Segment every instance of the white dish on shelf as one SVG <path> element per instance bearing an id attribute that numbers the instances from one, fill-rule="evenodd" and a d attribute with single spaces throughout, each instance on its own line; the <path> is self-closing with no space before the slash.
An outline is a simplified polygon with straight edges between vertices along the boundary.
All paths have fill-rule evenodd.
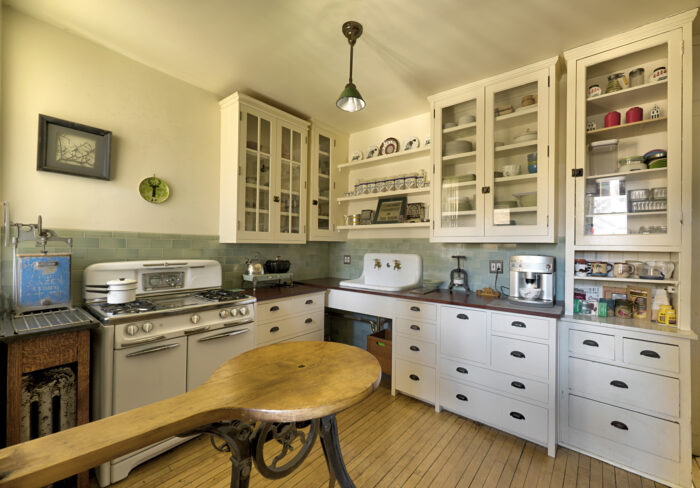
<path id="1" fill-rule="evenodd" d="M 379 154 L 379 150 L 377 146 L 369 146 L 366 150 L 366 159 L 370 159 L 373 158 Z"/>
<path id="2" fill-rule="evenodd" d="M 461 116 L 458 120 L 458 125 L 465 125 L 469 123 L 475 122 L 476 120 L 475 116 L 471 115 L 463 115 L 465 116 Z"/>
<path id="3" fill-rule="evenodd" d="M 537 133 L 536 131 L 532 131 L 528 129 L 525 133 L 521 135 L 514 138 L 514 143 L 518 143 L 523 142 L 535 140 L 537 139 Z"/>
<path id="4" fill-rule="evenodd" d="M 402 142 L 403 151 L 407 151 L 419 148 L 420 144 L 419 138 L 415 137 L 411 137 L 406 139 Z"/>
<path id="5" fill-rule="evenodd" d="M 453 122 L 447 122 L 443 124 L 443 129 L 447 129 L 452 128 L 457 126 L 457 123 Z"/>
<path id="6" fill-rule="evenodd" d="M 357 151 L 353 153 L 351 157 L 351 162 L 363 160 L 363 155 L 362 151 Z"/>

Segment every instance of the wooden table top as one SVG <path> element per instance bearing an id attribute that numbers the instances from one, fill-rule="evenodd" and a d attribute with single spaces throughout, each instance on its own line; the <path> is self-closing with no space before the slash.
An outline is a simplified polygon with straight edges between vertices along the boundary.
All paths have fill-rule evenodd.
<path id="1" fill-rule="evenodd" d="M 210 423 L 234 419 L 283 422 L 307 420 L 334 414 L 364 399 L 375 390 L 382 378 L 379 363 L 370 353 L 356 347 L 330 342 L 292 342 L 263 347 L 246 352 L 226 362 L 201 386 L 187 393 L 80 426 L 0 450 L 0 487 L 32 487 L 45 485 L 164 439 Z"/>

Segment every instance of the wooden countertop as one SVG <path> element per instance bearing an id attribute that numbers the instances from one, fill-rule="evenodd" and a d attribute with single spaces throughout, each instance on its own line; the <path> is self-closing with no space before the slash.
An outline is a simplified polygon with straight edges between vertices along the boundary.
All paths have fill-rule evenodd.
<path id="1" fill-rule="evenodd" d="M 451 305 L 485 309 L 524 314 L 549 318 L 560 318 L 564 312 L 563 302 L 558 302 L 552 307 L 543 307 L 519 305 L 504 299 L 488 298 L 482 297 L 472 293 L 468 295 L 462 290 L 456 290 L 451 294 L 446 290 L 440 290 L 423 295 L 406 292 L 388 292 L 340 287 L 341 278 L 317 278 L 319 279 L 299 280 L 300 284 L 310 287 L 333 289 L 384 296 L 417 301 L 423 301 Z"/>
<path id="2" fill-rule="evenodd" d="M 318 286 L 309 286 L 302 284 L 295 283 L 294 286 L 269 287 L 267 288 L 257 288 L 255 292 L 251 289 L 245 289 L 243 292 L 255 297 L 258 302 L 286 298 L 294 296 L 321 292 Z"/>
<path id="3" fill-rule="evenodd" d="M 339 412 L 369 396 L 377 387 L 381 378 L 380 363 L 369 353 L 356 347 L 330 342 L 292 342 L 271 345 L 249 351 L 227 361 L 201 386 L 184 394 L 0 450 L 0 487 L 28 487 L 43 486 L 151 444 L 214 422 L 238 419 L 247 421 L 290 422 L 319 418 Z"/>

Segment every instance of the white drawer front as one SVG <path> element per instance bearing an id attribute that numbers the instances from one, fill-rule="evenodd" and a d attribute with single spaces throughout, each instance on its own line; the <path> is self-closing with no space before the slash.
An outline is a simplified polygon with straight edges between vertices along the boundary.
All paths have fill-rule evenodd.
<path id="1" fill-rule="evenodd" d="M 569 351 L 577 355 L 584 355 L 593 358 L 611 360 L 615 360 L 614 346 L 615 338 L 611 335 L 602 334 L 572 329 L 569 332 Z"/>
<path id="2" fill-rule="evenodd" d="M 437 337 L 437 326 L 435 325 L 413 320 L 401 318 L 397 318 L 394 323 L 393 327 L 396 332 L 408 336 L 427 341 L 436 341 Z"/>
<path id="3" fill-rule="evenodd" d="M 527 399 L 544 403 L 548 402 L 549 385 L 545 383 L 483 368 L 456 361 L 443 358 L 440 362 L 439 372 L 441 376 L 447 376 L 458 381 L 463 381 L 471 383 L 475 383 L 489 388 L 498 390 Z"/>
<path id="4" fill-rule="evenodd" d="M 634 365 L 677 373 L 679 372 L 679 350 L 678 346 L 627 338 L 623 338 L 623 362 Z"/>
<path id="5" fill-rule="evenodd" d="M 282 342 L 308 341 L 324 341 L 324 334 L 323 330 L 318 330 L 313 332 L 305 334 L 295 337 L 281 341 Z"/>
<path id="6" fill-rule="evenodd" d="M 479 420 L 494 426 L 525 437 L 539 443 L 546 443 L 548 436 L 548 410 L 542 407 L 538 407 L 453 381 L 441 377 L 440 382 L 440 405 L 459 414 Z"/>
<path id="7" fill-rule="evenodd" d="M 532 376 L 547 379 L 549 375 L 549 362 L 548 345 L 530 342 L 498 336 L 491 337 L 492 361 L 492 367 L 499 371 L 522 375 Z"/>
<path id="8" fill-rule="evenodd" d="M 488 330 L 487 325 L 487 316 L 486 312 L 456 307 L 445 306 L 441 308 L 441 321 L 440 350 L 441 354 L 476 362 L 487 364 L 489 359 L 489 351 L 487 345 Z"/>
<path id="9" fill-rule="evenodd" d="M 569 358 L 569 388 L 574 392 L 590 396 L 595 399 L 618 405 L 649 410 L 672 416 L 679 416 L 680 400 L 678 379 L 633 370 L 576 358 Z"/>
<path id="10" fill-rule="evenodd" d="M 404 336 L 400 334 L 395 334 L 395 351 L 398 356 L 409 360 L 427 364 L 434 367 L 436 363 L 436 345 L 433 343 L 420 340 L 410 337 Z"/>
<path id="11" fill-rule="evenodd" d="M 320 331 L 323 335 L 323 318 L 324 313 L 323 310 L 272 321 L 262 324 L 258 324 L 256 328 L 256 346 L 272 343 L 279 342 L 287 338 L 312 332 Z"/>
<path id="12" fill-rule="evenodd" d="M 436 372 L 435 368 L 400 359 L 396 359 L 396 388 L 400 391 L 433 404 L 435 403 L 435 388 Z"/>
<path id="13" fill-rule="evenodd" d="M 279 300 L 273 300 L 258 302 L 256 306 L 257 312 L 257 318 L 259 323 L 285 318 L 288 316 L 312 311 L 323 310 L 324 306 L 324 293 L 302 295 Z"/>
<path id="14" fill-rule="evenodd" d="M 521 315 L 498 313 L 491 313 L 492 331 L 496 333 L 500 332 L 545 340 L 549 338 L 550 322 L 545 319 L 537 318 Z"/>
<path id="15" fill-rule="evenodd" d="M 678 462 L 680 454 L 680 431 L 679 424 L 591 400 L 574 395 L 569 395 L 569 415 L 568 422 L 570 427 L 642 451 Z"/>
<path id="16" fill-rule="evenodd" d="M 435 322 L 437 318 L 437 305 L 429 302 L 418 301 L 396 300 L 395 303 L 395 312 L 396 316 L 414 320 L 418 320 L 431 322 Z"/>

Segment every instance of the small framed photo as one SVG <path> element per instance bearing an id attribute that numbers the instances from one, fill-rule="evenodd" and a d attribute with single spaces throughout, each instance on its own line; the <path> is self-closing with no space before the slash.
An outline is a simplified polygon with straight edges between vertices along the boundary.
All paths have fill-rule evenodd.
<path id="1" fill-rule="evenodd" d="M 415 203 L 407 204 L 407 209 L 405 217 L 405 222 L 420 222 L 424 221 L 425 217 L 425 204 L 421 202 L 419 203 Z"/>
<path id="2" fill-rule="evenodd" d="M 106 180 L 110 180 L 110 165 L 111 131 L 101 129 L 40 114 L 39 121 L 37 160 L 37 171 L 47 171 Z"/>
<path id="3" fill-rule="evenodd" d="M 374 217 L 373 224 L 403 223 L 405 218 L 406 211 L 407 197 L 403 197 L 385 198 L 379 199 Z"/>

